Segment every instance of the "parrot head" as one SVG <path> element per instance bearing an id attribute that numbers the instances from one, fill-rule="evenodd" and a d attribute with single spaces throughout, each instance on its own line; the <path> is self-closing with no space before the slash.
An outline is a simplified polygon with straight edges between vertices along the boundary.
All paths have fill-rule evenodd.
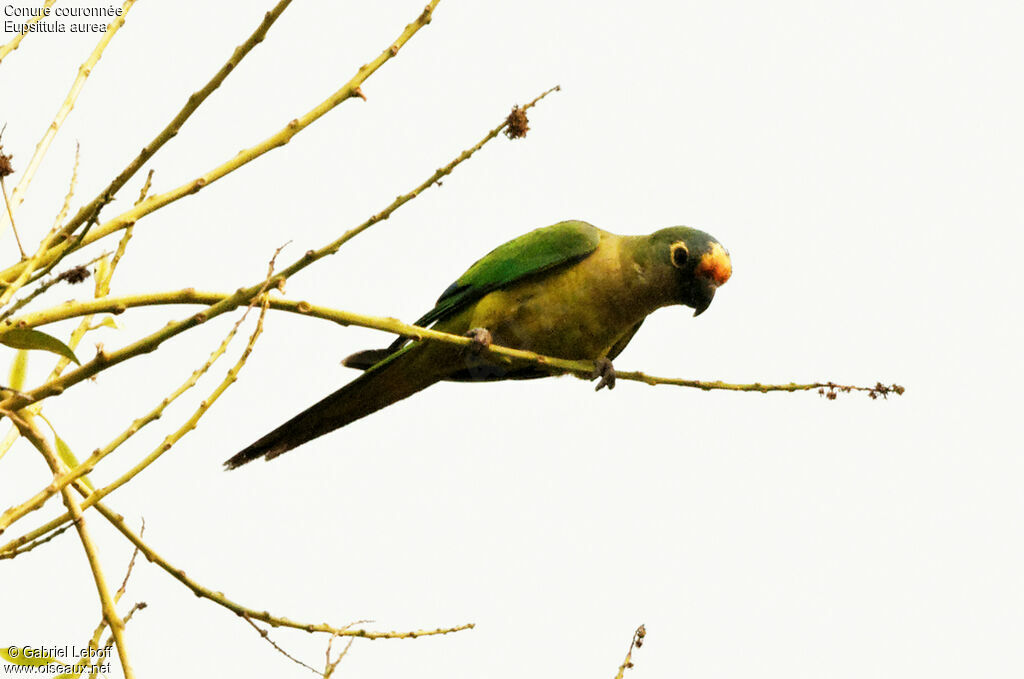
<path id="1" fill-rule="evenodd" d="M 659 259 L 670 264 L 674 271 L 675 301 L 695 309 L 694 316 L 698 316 L 710 306 L 717 288 L 731 277 L 732 267 L 729 253 L 720 243 L 707 233 L 687 227 L 671 227 L 652 234 L 652 242 L 657 250 Z"/>

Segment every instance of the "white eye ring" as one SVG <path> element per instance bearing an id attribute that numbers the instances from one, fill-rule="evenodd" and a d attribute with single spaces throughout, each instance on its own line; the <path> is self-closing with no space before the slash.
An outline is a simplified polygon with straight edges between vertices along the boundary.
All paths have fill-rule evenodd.
<path id="1" fill-rule="evenodd" d="M 677 268 L 682 268 L 685 264 L 688 258 L 688 249 L 685 243 L 681 241 L 679 241 L 672 244 L 670 248 L 670 257 L 673 265 Z"/>

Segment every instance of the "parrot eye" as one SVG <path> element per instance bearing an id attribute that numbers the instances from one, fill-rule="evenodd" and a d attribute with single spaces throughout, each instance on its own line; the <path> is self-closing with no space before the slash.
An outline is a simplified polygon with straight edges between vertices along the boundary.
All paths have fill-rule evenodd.
<path id="1" fill-rule="evenodd" d="M 685 243 L 681 241 L 671 244 L 670 252 L 672 263 L 676 268 L 682 268 L 685 264 L 688 258 L 688 249 Z"/>

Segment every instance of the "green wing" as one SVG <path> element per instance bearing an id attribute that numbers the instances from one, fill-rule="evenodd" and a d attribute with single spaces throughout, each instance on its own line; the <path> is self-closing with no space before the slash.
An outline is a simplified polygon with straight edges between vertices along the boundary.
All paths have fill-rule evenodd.
<path id="1" fill-rule="evenodd" d="M 554 225 L 533 230 L 496 248 L 475 263 L 438 298 L 436 306 L 416 321 L 416 325 L 424 325 L 442 320 L 494 290 L 499 289 L 523 278 L 583 259 L 596 249 L 600 238 L 600 230 L 583 221 L 565 221 Z"/>
<path id="2" fill-rule="evenodd" d="M 600 230 L 583 221 L 564 221 L 551 226 L 536 229 L 499 246 L 472 265 L 462 276 L 444 291 L 433 308 L 416 321 L 415 325 L 426 326 L 445 319 L 494 290 L 499 289 L 523 278 L 582 260 L 597 248 L 600 238 Z M 373 359 L 380 360 L 403 345 L 408 339 L 400 336 L 387 350 L 373 350 L 356 354 L 345 361 L 345 365 L 365 369 L 364 364 Z"/>

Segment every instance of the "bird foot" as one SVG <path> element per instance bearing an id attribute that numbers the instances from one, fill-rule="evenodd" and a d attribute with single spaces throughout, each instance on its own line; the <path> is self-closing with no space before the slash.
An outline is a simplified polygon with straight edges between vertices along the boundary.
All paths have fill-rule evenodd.
<path id="1" fill-rule="evenodd" d="M 485 328 L 478 327 L 468 331 L 465 335 L 473 340 L 469 346 L 472 353 L 478 355 L 491 346 L 492 342 L 492 337 L 490 332 Z"/>
<path id="2" fill-rule="evenodd" d="M 595 368 L 591 379 L 601 378 L 594 390 L 596 391 L 606 387 L 610 390 L 614 388 L 616 376 L 612 361 L 605 357 L 595 360 Z"/>

